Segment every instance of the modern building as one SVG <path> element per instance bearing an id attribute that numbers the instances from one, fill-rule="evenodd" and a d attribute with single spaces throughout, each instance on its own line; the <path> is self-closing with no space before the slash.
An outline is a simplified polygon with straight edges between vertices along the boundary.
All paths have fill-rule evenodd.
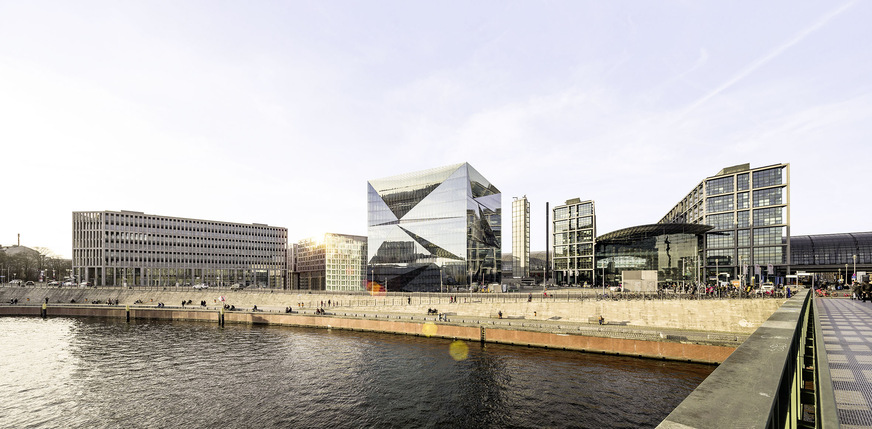
<path id="1" fill-rule="evenodd" d="M 594 248 L 596 241 L 596 222 L 594 201 L 583 201 L 576 198 L 567 201 L 564 205 L 554 206 L 552 222 L 553 252 L 552 266 L 555 283 L 563 285 L 581 285 L 594 283 Z"/>
<path id="2" fill-rule="evenodd" d="M 764 281 L 783 283 L 790 270 L 790 198 L 789 164 L 779 164 L 750 169 L 750 163 L 724 168 L 713 176 L 704 179 L 687 194 L 659 223 L 685 223 L 711 225 L 713 229 L 706 233 L 703 247 L 704 257 L 704 275 L 707 281 L 738 279 L 741 275 L 751 284 Z"/>
<path id="3" fill-rule="evenodd" d="M 519 198 L 515 198 L 512 203 L 512 271 L 513 277 L 522 279 L 530 277 L 530 204 L 526 196 Z"/>
<path id="4" fill-rule="evenodd" d="M 861 281 L 863 273 L 872 274 L 872 232 L 858 232 L 850 233 L 791 236 L 790 240 L 791 252 L 791 268 L 796 272 L 804 272 L 816 275 L 819 281 L 838 283 L 850 283 L 856 278 Z M 861 274 L 855 278 L 855 273 Z"/>
<path id="5" fill-rule="evenodd" d="M 368 250 L 369 281 L 390 291 L 436 291 L 501 281 L 501 192 L 468 163 L 452 165 L 368 181 Z"/>
<path id="6" fill-rule="evenodd" d="M 605 234 L 597 238 L 596 246 L 597 286 L 609 286 L 621 284 L 623 280 L 623 271 L 657 270 L 657 282 L 685 284 L 701 282 L 702 275 L 700 261 L 705 234 L 713 228 L 711 226 L 698 224 L 664 223 L 665 224 L 642 225 L 623 229 Z"/>
<path id="7" fill-rule="evenodd" d="M 367 237 L 341 234 L 328 233 L 320 238 L 313 238 L 302 240 L 293 246 L 293 272 L 294 284 L 291 289 L 338 291 L 361 291 L 365 289 L 366 273 Z"/>
<path id="8" fill-rule="evenodd" d="M 248 224 L 161 216 L 129 211 L 84 211 L 72 213 L 73 248 L 73 274 L 78 281 L 87 281 L 99 286 L 181 286 L 199 284 L 214 286 L 226 286 L 238 284 L 275 288 L 286 288 L 287 266 L 287 229 L 260 224 Z"/>

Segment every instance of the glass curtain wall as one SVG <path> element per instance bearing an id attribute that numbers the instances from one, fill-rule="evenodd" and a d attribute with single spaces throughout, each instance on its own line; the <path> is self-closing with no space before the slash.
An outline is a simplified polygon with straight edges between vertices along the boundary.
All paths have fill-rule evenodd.
<path id="1" fill-rule="evenodd" d="M 368 263 L 367 288 L 372 291 L 382 290 L 397 291 L 448 291 L 463 287 L 476 287 L 481 284 L 499 282 L 501 275 L 501 192 L 468 164 L 465 163 L 368 181 L 368 234 L 367 257 Z"/>

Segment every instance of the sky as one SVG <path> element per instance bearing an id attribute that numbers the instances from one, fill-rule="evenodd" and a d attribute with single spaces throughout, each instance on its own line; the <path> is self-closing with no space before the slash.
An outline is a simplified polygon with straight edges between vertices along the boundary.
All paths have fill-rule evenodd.
<path id="1" fill-rule="evenodd" d="M 632 226 L 657 222 L 700 181 L 731 165 L 750 163 L 752 168 L 790 162 L 791 235 L 870 231 L 868 191 L 872 129 L 872 2 L 864 1 L 322 1 L 0 1 L 0 165 L 4 190 L 0 196 L 0 245 L 40 246 L 66 258 L 72 256 L 72 211 L 131 210 L 160 215 L 287 227 L 290 243 L 327 232 L 366 235 L 366 180 L 468 162 L 503 193 L 503 252 L 511 252 L 511 201 L 525 194 L 532 204 L 532 251 L 545 250 L 545 204 L 558 205 L 572 198 L 596 201 L 597 235 Z"/>

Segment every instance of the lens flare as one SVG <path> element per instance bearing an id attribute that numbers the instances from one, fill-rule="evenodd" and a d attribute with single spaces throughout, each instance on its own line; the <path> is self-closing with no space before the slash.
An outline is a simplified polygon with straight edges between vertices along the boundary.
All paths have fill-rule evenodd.
<path id="1" fill-rule="evenodd" d="M 454 360 L 459 361 L 464 360 L 468 358 L 468 347 L 466 343 L 462 341 L 458 340 L 450 344 L 449 349 L 449 353 Z"/>
<path id="2" fill-rule="evenodd" d="M 373 296 L 386 296 L 387 291 L 386 287 L 376 282 L 372 281 L 367 281 L 366 288 L 369 293 Z"/>
<path id="3" fill-rule="evenodd" d="M 431 322 L 426 322 L 422 327 L 422 332 L 425 336 L 429 337 L 435 335 L 437 332 L 437 325 Z"/>

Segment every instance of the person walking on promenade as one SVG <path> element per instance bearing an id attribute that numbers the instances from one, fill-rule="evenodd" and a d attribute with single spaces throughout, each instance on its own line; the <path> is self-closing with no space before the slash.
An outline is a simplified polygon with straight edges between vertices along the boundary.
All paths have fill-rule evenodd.
<path id="1" fill-rule="evenodd" d="M 604 321 L 604 319 L 602 315 L 600 315 L 598 320 L 599 324 L 599 325 L 603 325 Z"/>

